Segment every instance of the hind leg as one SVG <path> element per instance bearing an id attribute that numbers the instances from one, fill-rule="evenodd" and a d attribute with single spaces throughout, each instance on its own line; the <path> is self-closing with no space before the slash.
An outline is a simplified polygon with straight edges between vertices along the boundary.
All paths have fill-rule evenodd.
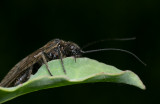
<path id="1" fill-rule="evenodd" d="M 33 67 L 31 66 L 22 76 L 18 78 L 14 85 L 15 86 L 16 86 L 25 82 L 30 78 L 32 71 Z"/>

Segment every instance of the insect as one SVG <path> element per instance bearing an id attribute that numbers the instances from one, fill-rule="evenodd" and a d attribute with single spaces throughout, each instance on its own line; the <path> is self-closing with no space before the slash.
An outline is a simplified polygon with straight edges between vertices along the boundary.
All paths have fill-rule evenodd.
<path id="1" fill-rule="evenodd" d="M 1 82 L 0 85 L 2 87 L 11 87 L 16 86 L 25 82 L 29 79 L 31 75 L 36 73 L 39 68 L 42 64 L 45 64 L 49 74 L 52 76 L 52 73 L 51 73 L 47 63 L 48 61 L 56 59 L 60 59 L 63 70 L 65 74 L 67 73 L 64 66 L 63 62 L 63 58 L 73 56 L 75 59 L 76 62 L 76 58 L 81 57 L 82 57 L 82 53 L 83 54 L 100 51 L 104 51 L 111 50 L 120 51 L 128 53 L 132 55 L 142 63 L 144 64 L 136 55 L 126 50 L 120 49 L 111 48 L 99 49 L 87 51 L 83 51 L 78 45 L 73 42 L 60 40 L 61 39 L 55 39 L 48 42 L 48 43 L 39 49 L 34 52 L 23 59 L 12 68 L 4 78 Z"/>

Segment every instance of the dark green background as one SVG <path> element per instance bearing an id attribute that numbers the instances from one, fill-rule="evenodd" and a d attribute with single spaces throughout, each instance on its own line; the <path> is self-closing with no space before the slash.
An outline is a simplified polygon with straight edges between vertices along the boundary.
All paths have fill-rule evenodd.
<path id="1" fill-rule="evenodd" d="M 159 10 L 159 0 L 99 0 L 95 1 L 91 0 L 11 0 L 13 1 L 5 0 L 0 2 L 0 66 L 1 64 L 0 73 L 0 81 L 5 75 L 16 63 L 29 54 L 42 46 L 50 40 L 56 38 L 58 38 L 69 41 L 73 41 L 82 46 L 92 41 L 110 38 L 118 38 L 137 37 L 137 40 L 127 42 L 116 42 L 112 41 L 100 43 L 85 49 L 86 50 L 101 48 L 107 48 L 112 47 L 130 50 L 140 57 L 149 66 L 145 67 L 131 56 L 121 52 L 103 52 L 88 54 L 84 56 L 98 60 L 107 64 L 113 65 L 123 70 L 131 70 L 138 74 L 148 89 L 144 91 L 132 86 L 121 84 L 105 83 L 83 84 L 44 90 L 27 94 L 19 97 L 8 102 L 5 104 L 26 104 L 30 103 L 37 104 L 66 103 L 85 104 L 115 104 L 119 103 L 124 104 L 146 104 L 155 103 L 158 98 L 160 84 L 159 81 L 160 72 L 159 65 L 160 59 L 159 55 L 160 49 L 159 44 L 160 33 Z"/>

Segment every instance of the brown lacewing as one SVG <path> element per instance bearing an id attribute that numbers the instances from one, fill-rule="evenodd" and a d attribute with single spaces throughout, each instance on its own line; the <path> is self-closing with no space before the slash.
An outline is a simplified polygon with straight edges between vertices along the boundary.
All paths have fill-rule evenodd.
<path id="1" fill-rule="evenodd" d="M 145 65 L 136 55 L 126 50 L 120 49 L 111 48 L 99 49 L 87 51 L 82 51 L 82 49 L 76 44 L 72 42 L 60 40 L 61 39 L 56 39 L 52 40 L 42 47 L 34 52 L 23 59 L 12 68 L 4 78 L 1 82 L 0 85 L 2 87 L 11 87 L 16 86 L 25 82 L 29 79 L 32 74 L 35 74 L 40 67 L 43 63 L 45 64 L 49 74 L 52 76 L 52 73 L 51 73 L 47 63 L 48 61 L 56 59 L 60 59 L 63 70 L 66 75 L 66 71 L 65 68 L 63 64 L 63 58 L 72 56 L 76 59 L 77 57 L 81 57 L 82 55 L 82 54 L 94 52 L 100 51 L 104 51 L 111 50 L 120 51 L 128 53 L 132 55 L 137 59 L 143 64 Z"/>

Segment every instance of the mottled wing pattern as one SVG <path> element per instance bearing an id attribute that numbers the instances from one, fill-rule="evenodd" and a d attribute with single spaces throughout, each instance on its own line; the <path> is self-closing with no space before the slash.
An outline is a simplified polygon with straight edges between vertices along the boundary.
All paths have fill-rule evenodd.
<path id="1" fill-rule="evenodd" d="M 23 59 L 12 68 L 4 78 L 1 82 L 0 85 L 0 86 L 4 87 L 8 87 L 9 86 L 20 76 L 22 76 L 20 75 L 24 73 L 22 72 L 24 72 L 30 67 L 35 64 L 35 63 L 41 59 L 41 56 L 35 57 L 33 57 L 37 55 L 41 53 L 39 52 L 48 52 L 56 47 L 57 47 L 57 46 L 60 41 L 59 39 L 55 39 L 53 40 L 52 40 L 45 45 L 41 48 L 31 54 L 25 58 Z"/>

